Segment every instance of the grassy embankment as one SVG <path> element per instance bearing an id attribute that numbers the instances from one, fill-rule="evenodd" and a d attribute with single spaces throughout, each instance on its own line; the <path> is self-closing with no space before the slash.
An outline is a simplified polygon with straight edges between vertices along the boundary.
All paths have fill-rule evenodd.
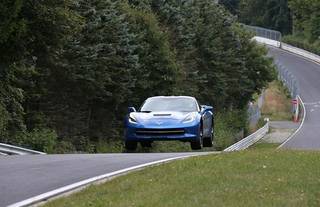
<path id="1" fill-rule="evenodd" d="M 271 121 L 281 121 L 290 120 L 292 119 L 291 102 L 291 98 L 289 93 L 286 87 L 284 87 L 282 83 L 279 81 L 274 81 L 270 83 L 268 87 L 265 91 L 265 98 L 264 103 L 262 107 L 262 116 L 270 118 Z"/>
<path id="2" fill-rule="evenodd" d="M 287 89 L 280 81 L 276 80 L 268 84 L 268 87 L 264 90 L 263 97 L 264 95 L 264 100 L 261 109 L 261 117 L 257 125 L 253 125 L 249 124 L 249 132 L 252 133 L 262 127 L 265 123 L 264 119 L 269 117 L 270 121 L 288 121 L 292 119 L 292 115 L 291 100 L 290 94 Z M 256 95 L 254 97 L 254 105 L 258 105 L 258 100 L 261 95 Z"/>
<path id="3" fill-rule="evenodd" d="M 82 206 L 115 206 L 119 207 L 140 206 L 172 206 L 176 207 L 199 206 L 301 206 L 320 206 L 320 183 L 319 174 L 320 164 L 319 160 L 320 152 L 287 151 L 275 150 L 272 145 L 263 144 L 245 151 L 227 154 L 212 155 L 187 159 L 149 168 L 122 176 L 100 185 L 94 185 L 76 194 L 47 203 L 45 207 Z"/>

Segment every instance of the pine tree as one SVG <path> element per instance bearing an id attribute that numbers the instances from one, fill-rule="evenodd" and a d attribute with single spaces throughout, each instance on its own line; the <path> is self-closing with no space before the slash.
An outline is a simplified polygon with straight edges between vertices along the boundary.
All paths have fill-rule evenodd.
<path id="1" fill-rule="evenodd" d="M 90 2 L 81 1 L 77 9 L 86 21 L 82 31 L 70 41 L 63 54 L 64 61 L 54 72 L 55 76 L 51 82 L 50 108 L 55 108 L 49 116 L 52 121 L 52 125 L 56 127 L 60 136 L 74 140 L 80 135 L 94 140 L 106 137 L 110 139 L 121 136 L 120 129 L 128 104 L 141 104 L 143 100 L 149 96 L 171 94 L 175 84 L 177 69 L 175 64 L 174 55 L 171 51 L 165 33 L 162 32 L 154 15 L 147 11 L 130 7 L 128 3 L 116 1 L 95 0 Z"/>

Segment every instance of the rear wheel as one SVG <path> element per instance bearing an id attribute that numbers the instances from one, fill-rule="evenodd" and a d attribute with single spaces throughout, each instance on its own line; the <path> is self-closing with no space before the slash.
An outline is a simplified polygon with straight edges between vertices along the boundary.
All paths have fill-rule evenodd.
<path id="1" fill-rule="evenodd" d="M 202 149 L 203 141 L 202 143 L 203 139 L 203 128 L 201 125 L 200 129 L 199 138 L 197 141 L 191 141 L 190 143 L 192 150 L 198 150 Z"/>
<path id="2" fill-rule="evenodd" d="M 135 141 L 125 141 L 125 149 L 129 151 L 135 151 L 137 147 L 137 142 Z"/>

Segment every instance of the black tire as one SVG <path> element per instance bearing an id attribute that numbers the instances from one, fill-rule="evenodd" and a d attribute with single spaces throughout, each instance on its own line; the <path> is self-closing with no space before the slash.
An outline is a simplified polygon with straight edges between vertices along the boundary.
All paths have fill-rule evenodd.
<path id="1" fill-rule="evenodd" d="M 204 137 L 203 140 L 203 147 L 213 147 L 213 143 L 214 133 L 213 127 L 212 125 L 210 137 Z"/>
<path id="2" fill-rule="evenodd" d="M 192 151 L 193 150 L 198 150 L 202 149 L 203 141 L 203 129 L 201 125 L 200 129 L 200 133 L 199 138 L 197 141 L 191 141 L 190 143 Z"/>
<path id="3" fill-rule="evenodd" d="M 152 142 L 150 141 L 142 141 L 144 142 L 140 142 L 141 146 L 147 148 L 151 148 L 152 146 Z"/>
<path id="4" fill-rule="evenodd" d="M 137 148 L 137 142 L 135 141 L 125 141 L 125 149 L 128 151 L 135 151 Z"/>

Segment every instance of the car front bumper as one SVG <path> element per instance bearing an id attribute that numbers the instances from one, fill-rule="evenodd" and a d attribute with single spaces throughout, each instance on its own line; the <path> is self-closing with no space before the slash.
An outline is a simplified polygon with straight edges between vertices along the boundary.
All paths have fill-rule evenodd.
<path id="1" fill-rule="evenodd" d="M 199 139 L 199 124 L 197 124 L 197 125 L 185 127 L 175 128 L 158 128 L 138 127 L 134 127 L 132 126 L 127 128 L 125 132 L 125 139 L 128 141 L 168 141 L 172 140 L 187 141 L 195 141 Z"/>

